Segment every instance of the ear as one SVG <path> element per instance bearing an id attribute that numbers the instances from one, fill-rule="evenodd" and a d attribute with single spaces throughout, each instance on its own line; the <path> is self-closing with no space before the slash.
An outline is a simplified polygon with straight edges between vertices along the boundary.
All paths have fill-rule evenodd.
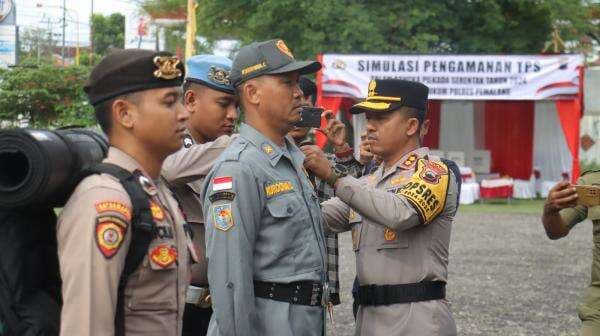
<path id="1" fill-rule="evenodd" d="M 410 118 L 408 121 L 408 125 L 407 134 L 410 138 L 411 137 L 416 134 L 419 130 L 419 122 L 417 118 Z"/>
<path id="2" fill-rule="evenodd" d="M 244 87 L 242 89 L 243 96 L 244 94 L 245 101 L 252 105 L 259 105 L 261 100 L 261 90 L 257 80 L 251 80 L 244 84 L 243 83 Z"/>
<path id="3" fill-rule="evenodd" d="M 187 90 L 184 94 L 184 104 L 185 108 L 189 111 L 193 111 L 194 108 L 197 102 L 197 97 L 196 92 L 190 89 L 191 90 Z"/>
<path id="4" fill-rule="evenodd" d="M 112 108 L 112 115 L 114 124 L 120 124 L 123 128 L 130 129 L 134 128 L 134 120 L 132 112 L 136 109 L 136 105 L 129 101 L 124 99 L 117 99 L 113 101 Z"/>

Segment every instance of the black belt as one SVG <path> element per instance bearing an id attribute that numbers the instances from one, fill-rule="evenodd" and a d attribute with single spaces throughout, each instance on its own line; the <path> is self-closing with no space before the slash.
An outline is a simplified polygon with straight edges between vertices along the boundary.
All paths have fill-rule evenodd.
<path id="1" fill-rule="evenodd" d="M 359 304 L 367 306 L 375 306 L 424 301 L 445 299 L 445 287 L 446 283 L 441 281 L 424 281 L 419 283 L 392 285 L 368 285 L 360 286 L 358 293 Z"/>
<path id="2" fill-rule="evenodd" d="M 266 282 L 254 281 L 254 291 L 255 297 L 257 297 L 299 305 L 318 306 L 322 306 L 323 289 L 323 284 L 306 281 L 295 282 L 287 284 Z"/>

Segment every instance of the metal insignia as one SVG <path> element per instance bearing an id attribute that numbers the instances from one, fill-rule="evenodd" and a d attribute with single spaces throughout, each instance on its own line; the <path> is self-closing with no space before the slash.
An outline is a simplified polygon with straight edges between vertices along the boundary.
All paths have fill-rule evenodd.
<path id="1" fill-rule="evenodd" d="M 154 71 L 154 76 L 158 78 L 166 79 L 167 80 L 171 80 L 182 76 L 182 71 L 176 67 L 180 62 L 179 58 L 175 56 L 156 56 L 153 61 L 155 65 L 158 69 Z"/>
<path id="2" fill-rule="evenodd" d="M 230 75 L 230 71 L 221 68 L 217 68 L 213 66 L 211 66 L 208 75 L 209 80 L 216 84 L 223 85 L 230 85 L 230 81 L 229 79 Z"/>
<path id="3" fill-rule="evenodd" d="M 139 176 L 139 181 L 143 189 L 148 195 L 153 196 L 157 195 L 158 191 L 154 185 L 152 184 L 148 178 L 142 175 Z"/>

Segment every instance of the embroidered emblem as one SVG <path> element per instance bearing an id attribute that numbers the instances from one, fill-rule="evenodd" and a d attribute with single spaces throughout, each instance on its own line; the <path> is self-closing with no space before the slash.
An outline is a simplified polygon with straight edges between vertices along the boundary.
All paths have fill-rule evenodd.
<path id="1" fill-rule="evenodd" d="M 418 155 L 413 153 L 401 164 L 401 167 L 405 169 L 409 169 L 412 168 L 418 159 L 419 158 Z"/>
<path id="2" fill-rule="evenodd" d="M 212 210 L 215 229 L 216 228 L 223 231 L 227 231 L 232 228 L 234 224 L 232 215 L 231 204 L 227 203 L 228 204 L 214 205 L 212 206 Z"/>
<path id="3" fill-rule="evenodd" d="M 398 188 L 397 194 L 405 197 L 413 206 L 422 219 L 425 224 L 431 222 L 435 217 L 441 213 L 445 206 L 449 181 L 449 176 L 447 167 L 441 162 L 429 162 L 423 159 L 419 159 L 417 165 L 417 169 L 406 184 Z M 430 177 L 430 170 L 434 175 Z"/>
<path id="4" fill-rule="evenodd" d="M 113 216 L 101 216 L 96 219 L 95 236 L 97 245 L 100 251 L 105 258 L 108 259 L 112 258 L 118 251 L 123 242 L 127 227 L 128 224 L 120 218 Z"/>
<path id="5" fill-rule="evenodd" d="M 193 145 L 193 141 L 191 135 L 187 134 L 184 136 L 183 143 L 184 148 L 189 148 Z"/>
<path id="6" fill-rule="evenodd" d="M 213 178 L 212 184 L 213 183 L 212 191 L 219 191 L 232 189 L 233 185 L 233 178 L 229 176 L 221 176 L 223 177 L 219 177 Z"/>
<path id="7" fill-rule="evenodd" d="M 384 239 L 387 241 L 392 241 L 396 240 L 397 234 L 396 236 L 396 231 L 393 230 L 389 228 L 385 228 L 384 231 Z"/>
<path id="8" fill-rule="evenodd" d="M 425 180 L 430 183 L 435 184 L 439 183 L 440 177 L 441 174 L 447 173 L 444 168 L 435 162 L 431 161 L 427 161 L 424 168 L 421 173 L 420 176 L 423 180 Z"/>
<path id="9" fill-rule="evenodd" d="M 356 219 L 357 215 L 355 211 L 351 209 L 349 212 L 349 218 L 348 216 L 349 221 L 352 221 Z"/>
<path id="10" fill-rule="evenodd" d="M 217 68 L 213 66 L 211 66 L 208 75 L 209 80 L 216 84 L 223 85 L 229 85 L 230 83 L 229 77 L 231 72 L 221 68 Z"/>
<path id="11" fill-rule="evenodd" d="M 178 253 L 176 247 L 172 246 L 169 246 L 165 244 L 161 244 L 152 249 L 150 253 L 150 258 L 154 263 L 163 268 L 167 268 L 177 260 Z"/>
<path id="12" fill-rule="evenodd" d="M 287 46 L 283 40 L 279 40 L 276 42 L 276 46 L 280 51 L 288 56 L 293 59 L 294 57 L 294 56 Z"/>
<path id="13" fill-rule="evenodd" d="M 99 213 L 111 212 L 115 212 L 121 214 L 127 221 L 131 220 L 131 209 L 123 203 L 116 201 L 106 201 L 104 202 L 100 202 L 95 205 L 96 211 Z"/>
<path id="14" fill-rule="evenodd" d="M 264 144 L 261 146 L 263 151 L 264 152 L 269 155 L 274 151 L 273 147 L 271 145 L 267 144 Z"/>
<path id="15" fill-rule="evenodd" d="M 142 188 L 148 195 L 153 196 L 157 195 L 158 191 L 156 187 L 154 185 L 146 176 L 142 175 L 139 176 L 139 181 L 142 187 Z"/>
<path id="16" fill-rule="evenodd" d="M 244 76 L 251 73 L 259 70 L 267 66 L 268 65 L 264 62 L 261 63 L 257 64 L 256 64 L 252 66 L 242 69 L 241 73 Z"/>
<path id="17" fill-rule="evenodd" d="M 376 87 L 376 80 L 372 80 L 369 82 L 368 89 L 368 97 L 374 96 L 376 95 L 375 91 Z"/>
<path id="18" fill-rule="evenodd" d="M 285 193 L 293 191 L 294 189 L 293 185 L 291 181 L 279 181 L 281 182 L 276 182 L 266 183 L 265 186 L 265 193 L 267 197 L 268 198 Z"/>
<path id="19" fill-rule="evenodd" d="M 182 71 L 176 67 L 180 61 L 178 57 L 174 56 L 156 56 L 153 61 L 157 68 L 154 72 L 154 76 L 162 79 L 171 80 L 182 76 Z"/>
<path id="20" fill-rule="evenodd" d="M 150 208 L 152 215 L 153 219 L 158 221 L 162 221 L 165 217 L 164 213 L 161 207 L 156 202 L 152 201 L 150 201 Z"/>
<path id="21" fill-rule="evenodd" d="M 223 191 L 215 193 L 209 196 L 209 199 L 211 203 L 216 203 L 214 202 L 225 200 L 229 201 L 233 201 L 236 195 L 234 192 Z"/>

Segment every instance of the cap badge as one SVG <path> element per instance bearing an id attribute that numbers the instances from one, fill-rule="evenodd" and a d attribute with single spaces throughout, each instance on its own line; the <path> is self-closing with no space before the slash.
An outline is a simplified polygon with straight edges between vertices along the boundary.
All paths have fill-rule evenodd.
<path id="1" fill-rule="evenodd" d="M 369 97 L 374 96 L 376 95 L 375 91 L 376 87 L 376 82 L 375 80 L 371 80 L 369 83 L 368 88 L 368 95 Z"/>
<path id="2" fill-rule="evenodd" d="M 158 69 L 154 71 L 154 76 L 158 78 L 166 79 L 167 80 L 171 80 L 182 76 L 182 71 L 176 67 L 180 61 L 178 57 L 174 56 L 156 56 L 153 61 L 155 65 Z"/>
<path id="3" fill-rule="evenodd" d="M 216 84 L 223 85 L 229 85 L 230 83 L 229 77 L 231 72 L 221 68 L 217 68 L 213 66 L 211 66 L 208 75 L 209 80 Z"/>
<path id="4" fill-rule="evenodd" d="M 286 45 L 284 41 L 283 40 L 279 40 L 276 42 L 276 46 L 280 51 L 293 59 L 294 57 L 292 53 Z"/>

